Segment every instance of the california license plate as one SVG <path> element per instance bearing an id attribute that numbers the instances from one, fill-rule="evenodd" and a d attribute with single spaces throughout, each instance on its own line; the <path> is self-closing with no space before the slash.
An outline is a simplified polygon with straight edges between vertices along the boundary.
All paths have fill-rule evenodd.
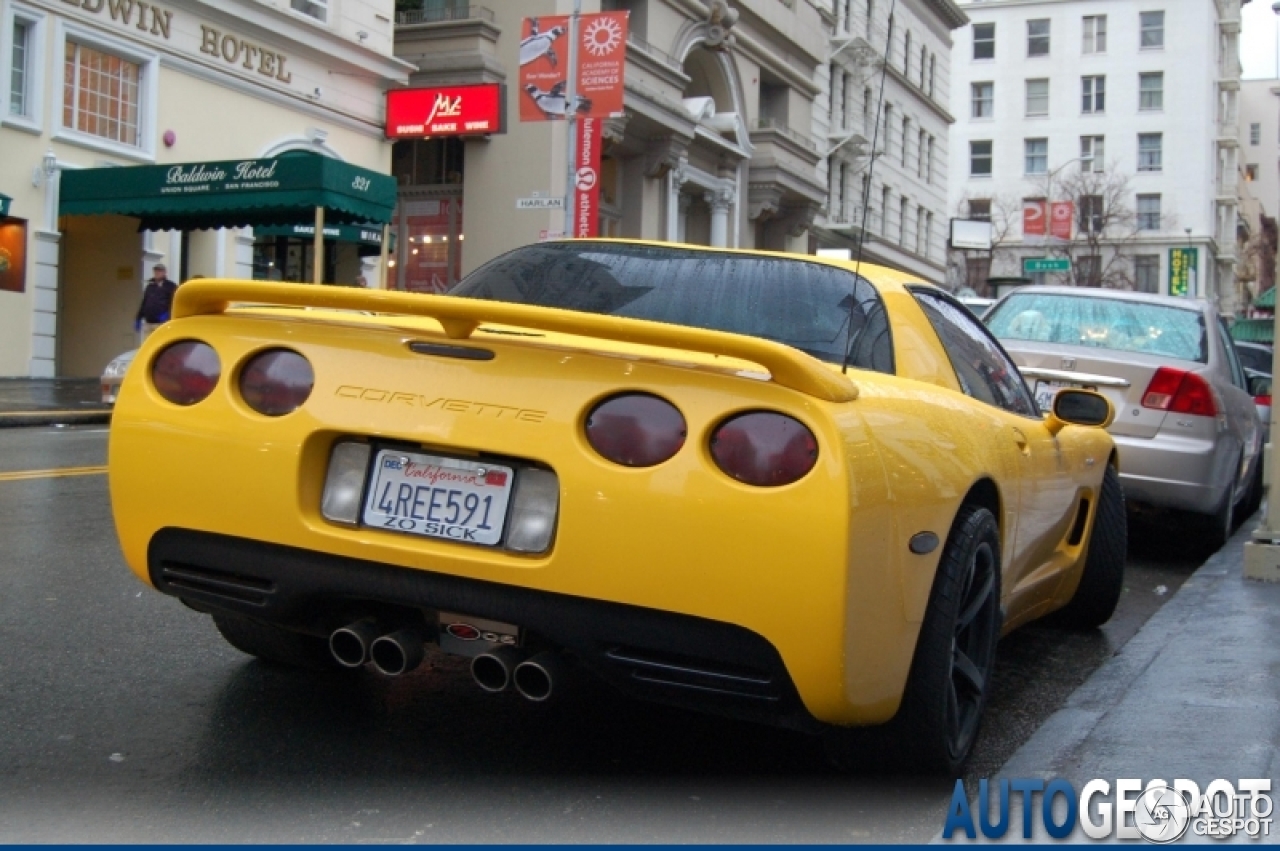
<path id="1" fill-rule="evenodd" d="M 513 468 L 475 461 L 385 449 L 375 455 L 372 481 L 362 519 L 367 525 L 426 536 L 487 545 L 497 544 L 501 539 L 514 476 Z"/>

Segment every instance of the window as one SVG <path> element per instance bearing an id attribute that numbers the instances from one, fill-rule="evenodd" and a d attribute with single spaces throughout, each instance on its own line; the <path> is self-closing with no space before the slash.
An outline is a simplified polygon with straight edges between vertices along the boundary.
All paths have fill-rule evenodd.
<path id="1" fill-rule="evenodd" d="M 910 30 L 907 30 L 904 37 L 903 72 L 904 77 L 910 77 L 910 68 L 912 49 L 912 36 Z"/>
<path id="2" fill-rule="evenodd" d="M 1157 172 L 1162 171 L 1162 133 L 1146 133 L 1138 135 L 1138 172 Z"/>
<path id="3" fill-rule="evenodd" d="M 917 165 L 917 177 L 921 179 L 925 178 L 926 152 L 927 144 L 929 140 L 925 131 L 921 129 L 918 134 Z"/>
<path id="4" fill-rule="evenodd" d="M 933 215 L 932 211 L 927 211 L 925 215 L 925 234 L 923 240 L 923 252 L 926 257 L 932 256 L 931 243 L 931 238 L 933 231 Z"/>
<path id="5" fill-rule="evenodd" d="M 10 80 L 10 100 L 9 113 L 18 116 L 29 116 L 31 91 L 30 84 L 30 41 L 32 26 L 25 21 L 15 19 L 12 28 L 12 56 Z"/>
<path id="6" fill-rule="evenodd" d="M 1044 116 L 1049 115 L 1049 79 L 1027 79 L 1026 84 L 1025 113 L 1027 117 Z"/>
<path id="7" fill-rule="evenodd" d="M 1018 369 L 1004 352 L 984 325 L 959 304 L 937 293 L 911 287 L 912 294 L 930 322 L 948 355 L 964 394 L 1012 413 L 1039 419 L 1041 414 Z"/>
<path id="8" fill-rule="evenodd" d="M 891 192 L 890 186 L 882 186 L 881 193 L 881 205 L 880 209 L 881 217 L 880 226 L 881 224 L 880 232 L 882 236 L 887 236 L 889 229 L 889 211 Z"/>
<path id="9" fill-rule="evenodd" d="M 874 0 L 867 0 L 866 7 L 866 38 L 870 40 L 873 33 L 874 9 Z"/>
<path id="10" fill-rule="evenodd" d="M 974 177 L 990 177 L 992 173 L 993 160 L 992 153 L 992 141 L 970 141 L 970 174 Z"/>
<path id="11" fill-rule="evenodd" d="M 1255 146 L 1260 145 L 1260 140 L 1261 124 L 1256 122 L 1250 124 L 1249 134 L 1250 140 L 1250 145 Z"/>
<path id="12" fill-rule="evenodd" d="M 973 23 L 973 60 L 995 58 L 995 23 Z"/>
<path id="13" fill-rule="evenodd" d="M 971 84 L 971 118 L 992 118 L 994 113 L 994 84 L 990 82 L 979 82 Z"/>
<path id="14" fill-rule="evenodd" d="M 1163 72 L 1139 73 L 1139 89 L 1140 95 L 1139 110 L 1163 110 Z"/>
<path id="15" fill-rule="evenodd" d="M 885 147 L 884 154 L 887 155 L 891 152 L 892 134 L 892 125 L 893 107 L 889 104 L 885 104 L 883 110 L 883 122 L 885 137 Z"/>
<path id="16" fill-rule="evenodd" d="M 1044 138 L 1024 139 L 1025 151 L 1025 174 L 1029 176 L 1046 174 L 1048 158 L 1048 140 Z"/>
<path id="17" fill-rule="evenodd" d="M 901 157 L 900 163 L 904 170 L 907 164 L 909 143 L 910 123 L 910 119 L 904 116 L 902 120 Z"/>
<path id="18" fill-rule="evenodd" d="M 1135 291 L 1149 293 L 1159 293 L 1159 283 L 1160 261 L 1159 255 L 1135 255 L 1134 260 L 1134 275 Z"/>
<path id="19" fill-rule="evenodd" d="M 921 253 L 922 244 L 926 239 L 926 227 L 925 220 L 926 212 L 924 206 L 918 206 L 916 218 L 916 230 L 914 238 L 914 251 L 917 255 Z"/>
<path id="20" fill-rule="evenodd" d="M 987 281 L 990 275 L 991 257 L 987 252 L 982 254 L 966 254 L 964 257 L 966 285 L 981 294 L 988 291 Z"/>
<path id="21" fill-rule="evenodd" d="M 1050 52 L 1050 19 L 1045 19 L 1027 20 L 1027 53 L 1028 57 L 1039 56 L 1047 56 Z"/>
<path id="22" fill-rule="evenodd" d="M 328 12 L 328 4 L 327 0 L 290 0 L 291 8 L 294 10 L 323 22 L 327 22 Z"/>
<path id="23" fill-rule="evenodd" d="M 1258 174 L 1258 164 L 1246 164 L 1245 176 L 1247 181 L 1252 182 L 1257 180 Z"/>
<path id="24" fill-rule="evenodd" d="M 926 72 L 927 70 L 926 63 L 928 56 L 927 46 L 922 45 L 920 52 L 919 83 L 919 88 L 923 91 L 926 86 Z"/>
<path id="25" fill-rule="evenodd" d="M 934 87 L 936 64 L 936 57 L 931 55 L 929 62 L 928 89 L 928 93 L 931 98 L 934 94 Z"/>
<path id="26" fill-rule="evenodd" d="M 129 146 L 139 146 L 140 96 L 141 66 L 125 59 L 69 40 L 66 45 L 63 110 L 63 126 Z"/>
<path id="27" fill-rule="evenodd" d="M 1082 76 L 1082 112 L 1088 114 L 1105 112 L 1105 75 Z"/>
<path id="28" fill-rule="evenodd" d="M 1086 172 L 1102 172 L 1104 168 L 1104 136 L 1081 136 L 1081 171 Z"/>
<path id="29" fill-rule="evenodd" d="M 1082 232 L 1091 233 L 1101 233 L 1104 225 L 1104 200 L 1102 195 L 1080 195 L 1079 200 L 1079 227 Z"/>
<path id="30" fill-rule="evenodd" d="M 1083 16 L 1083 39 L 1082 52 L 1086 54 L 1101 53 L 1106 53 L 1107 19 L 1106 15 Z"/>
<path id="31" fill-rule="evenodd" d="M 968 204 L 968 217 L 970 220 L 991 222 L 991 205 L 992 203 L 990 199 L 969 199 Z"/>
<path id="32" fill-rule="evenodd" d="M 929 135 L 926 162 L 926 166 L 925 177 L 926 183 L 931 183 L 934 158 L 934 137 Z"/>
<path id="33" fill-rule="evenodd" d="M 1161 229 L 1161 196 L 1157 194 L 1138 194 L 1137 199 L 1137 225 L 1139 230 L 1148 230 L 1155 231 Z"/>
<path id="34" fill-rule="evenodd" d="M 1160 11 L 1140 12 L 1140 49 L 1161 49 L 1164 45 L 1164 12 Z"/>
<path id="35" fill-rule="evenodd" d="M 898 238 L 899 245 L 905 247 L 907 240 L 907 228 L 909 205 L 908 197 L 902 196 L 899 203 Z"/>
<path id="36" fill-rule="evenodd" d="M 1097 255 L 1085 255 L 1077 257 L 1077 286 L 1101 287 L 1101 257 Z"/>

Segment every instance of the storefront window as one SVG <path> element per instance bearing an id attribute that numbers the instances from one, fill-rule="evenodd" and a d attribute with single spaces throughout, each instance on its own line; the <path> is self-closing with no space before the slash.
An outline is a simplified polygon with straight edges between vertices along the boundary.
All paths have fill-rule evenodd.
<path id="1" fill-rule="evenodd" d="M 393 145 L 392 172 L 401 186 L 399 203 L 392 229 L 396 234 L 395 266 L 391 278 L 396 288 L 416 292 L 442 293 L 451 289 L 461 277 L 464 242 L 462 188 L 464 165 L 464 143 L 460 138 L 399 141 Z"/>

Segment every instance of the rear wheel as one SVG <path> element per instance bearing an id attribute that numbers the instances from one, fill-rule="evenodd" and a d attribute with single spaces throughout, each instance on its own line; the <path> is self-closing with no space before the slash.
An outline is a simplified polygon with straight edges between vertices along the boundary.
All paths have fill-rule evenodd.
<path id="1" fill-rule="evenodd" d="M 318 671 L 338 670 L 339 666 L 330 653 L 327 641 L 319 637 L 293 632 L 249 618 L 223 614 L 212 614 L 214 623 L 225 640 L 237 649 L 271 663 Z"/>
<path id="2" fill-rule="evenodd" d="M 1204 544 L 1208 552 L 1213 552 L 1224 546 L 1230 540 L 1235 528 L 1235 481 L 1234 477 L 1229 484 L 1220 504 L 1212 515 L 1204 518 L 1205 527 L 1204 538 Z"/>
<path id="3" fill-rule="evenodd" d="M 1127 550 L 1127 519 L 1122 486 L 1117 471 L 1108 465 L 1104 475 L 1092 532 L 1080 581 L 1072 600 L 1056 614 L 1056 621 L 1071 628 L 1087 629 L 1096 627 L 1110 619 L 1118 603 L 1122 591 Z"/>
<path id="4" fill-rule="evenodd" d="M 1257 511 L 1261 504 L 1264 490 L 1263 477 L 1263 458 L 1260 452 L 1254 462 L 1254 469 L 1251 475 L 1249 489 L 1240 509 L 1240 513 L 1243 518 L 1247 518 Z"/>
<path id="5" fill-rule="evenodd" d="M 848 769 L 889 765 L 930 773 L 956 774 L 971 752 L 987 702 L 1000 625 L 1000 544 L 996 520 L 988 509 L 964 505 L 952 527 L 936 576 L 899 713 L 887 724 L 879 728 L 832 729 L 827 736 L 828 755 L 838 767 Z"/>

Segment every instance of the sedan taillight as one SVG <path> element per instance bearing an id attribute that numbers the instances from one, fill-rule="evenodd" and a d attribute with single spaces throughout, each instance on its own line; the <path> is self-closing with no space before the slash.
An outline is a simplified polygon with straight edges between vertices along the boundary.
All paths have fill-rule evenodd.
<path id="1" fill-rule="evenodd" d="M 663 399 L 649 394 L 633 393 L 609 398 L 597 405 L 588 415 L 585 426 L 586 437 L 593 449 L 606 459 L 627 467 L 647 467 L 659 464 L 673 457 L 685 443 L 687 427 L 683 416 L 675 406 Z"/>
<path id="2" fill-rule="evenodd" d="M 189 340 L 173 344 L 164 349 L 152 362 L 151 375 L 153 385 L 161 396 L 173 404 L 188 406 L 196 404 L 209 396 L 215 388 L 220 377 L 220 361 L 214 349 L 206 343 Z"/>
<path id="3" fill-rule="evenodd" d="M 1218 415 L 1218 406 L 1212 389 L 1208 383 L 1196 373 L 1169 367 L 1160 367 L 1153 376 L 1143 395 L 1142 405 L 1148 408 L 1176 413 L 1212 417 Z"/>
<path id="4" fill-rule="evenodd" d="M 797 481 L 815 466 L 818 454 L 816 438 L 804 424 L 791 417 L 776 412 L 756 411 L 735 416 L 722 424 L 713 432 L 710 447 L 712 458 L 720 469 L 738 481 L 757 486 L 781 486 Z"/>
<path id="5" fill-rule="evenodd" d="M 314 386 L 314 372 L 308 360 L 296 352 L 285 349 L 273 349 L 256 354 L 241 370 L 239 382 L 241 395 L 247 405 L 259 413 L 269 416 L 280 416 L 293 412 L 305 402 Z"/>

